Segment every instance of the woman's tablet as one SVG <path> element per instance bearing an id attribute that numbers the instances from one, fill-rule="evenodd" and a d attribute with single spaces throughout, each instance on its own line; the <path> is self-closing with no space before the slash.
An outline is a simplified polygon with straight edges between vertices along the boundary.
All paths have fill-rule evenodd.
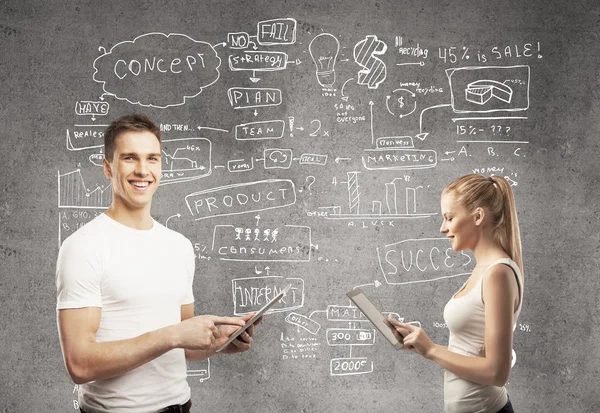
<path id="1" fill-rule="evenodd" d="M 221 351 L 232 342 L 241 334 L 248 328 L 252 325 L 267 311 L 273 306 L 288 292 L 291 287 L 291 283 L 269 302 L 258 311 L 251 319 L 246 322 L 246 324 L 230 336 L 226 342 L 216 350 L 217 352 Z"/>
<path id="2" fill-rule="evenodd" d="M 347 295 L 352 301 L 369 320 L 379 331 L 395 349 L 400 349 L 404 347 L 403 342 L 398 340 L 397 336 L 394 333 L 394 328 L 388 323 L 383 315 L 364 294 L 361 290 L 357 288 L 348 292 Z"/>

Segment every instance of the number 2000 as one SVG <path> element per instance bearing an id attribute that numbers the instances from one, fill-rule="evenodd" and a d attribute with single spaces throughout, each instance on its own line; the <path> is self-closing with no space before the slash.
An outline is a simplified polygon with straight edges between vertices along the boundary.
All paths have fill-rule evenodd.
<path id="1" fill-rule="evenodd" d="M 367 362 L 364 360 L 347 361 L 343 361 L 336 360 L 334 363 L 333 370 L 336 371 L 347 372 L 358 371 L 365 367 Z"/>

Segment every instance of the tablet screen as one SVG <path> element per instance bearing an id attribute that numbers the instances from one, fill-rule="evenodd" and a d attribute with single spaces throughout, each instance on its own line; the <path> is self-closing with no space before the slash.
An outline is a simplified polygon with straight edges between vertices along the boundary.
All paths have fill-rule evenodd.
<path id="1" fill-rule="evenodd" d="M 394 333 L 394 328 L 387 323 L 385 318 L 382 314 L 364 294 L 361 290 L 357 288 L 348 292 L 347 295 L 368 319 L 372 323 L 394 348 L 399 349 L 403 348 L 403 344 Z"/>
<path id="2" fill-rule="evenodd" d="M 246 324 L 230 336 L 226 342 L 216 350 L 217 352 L 221 351 L 232 342 L 241 334 L 248 328 L 256 322 L 260 317 L 280 300 L 288 292 L 291 287 L 291 283 L 270 301 L 257 312 L 251 319 L 246 322 Z"/>

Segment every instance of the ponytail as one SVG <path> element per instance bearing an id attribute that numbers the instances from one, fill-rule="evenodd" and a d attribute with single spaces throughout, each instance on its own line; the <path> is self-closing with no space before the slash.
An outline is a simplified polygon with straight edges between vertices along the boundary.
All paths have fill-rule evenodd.
<path id="1" fill-rule="evenodd" d="M 522 275 L 524 274 L 522 256 L 522 251 L 520 233 L 516 209 L 516 205 L 513 193 L 509 183 L 502 177 L 493 175 L 490 179 L 501 194 L 503 202 L 503 206 L 501 210 L 501 216 L 497 224 L 494 234 L 495 238 L 519 268 Z"/>

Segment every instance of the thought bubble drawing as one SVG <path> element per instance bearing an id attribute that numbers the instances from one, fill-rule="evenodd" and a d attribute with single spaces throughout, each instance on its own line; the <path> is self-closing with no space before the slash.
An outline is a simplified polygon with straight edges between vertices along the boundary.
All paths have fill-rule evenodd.
<path id="1" fill-rule="evenodd" d="M 164 108 L 186 104 L 186 99 L 196 97 L 207 87 L 216 82 L 220 76 L 219 68 L 222 61 L 210 43 L 195 40 L 183 34 L 148 33 L 137 37 L 132 41 L 124 41 L 117 44 L 108 51 L 101 47 L 100 51 L 104 53 L 96 59 L 93 64 L 95 70 L 92 80 L 101 83 L 105 94 L 130 103 L 147 107 Z"/>

